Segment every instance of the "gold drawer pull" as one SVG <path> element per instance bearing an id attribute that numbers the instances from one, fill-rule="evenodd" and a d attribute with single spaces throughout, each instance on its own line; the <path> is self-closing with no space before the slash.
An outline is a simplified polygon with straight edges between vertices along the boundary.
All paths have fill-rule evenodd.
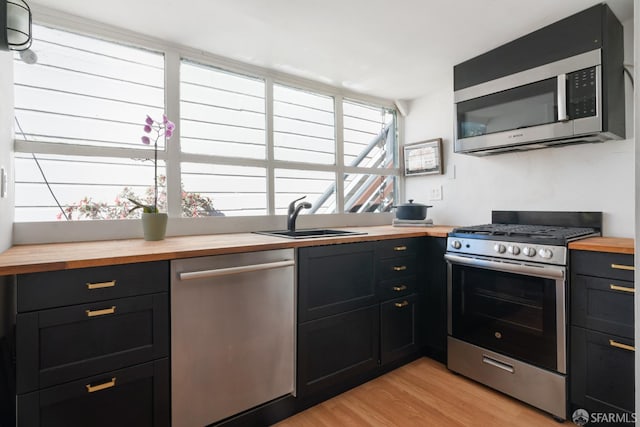
<path id="1" fill-rule="evenodd" d="M 116 377 L 112 377 L 111 380 L 99 385 L 93 386 L 91 384 L 87 384 L 86 386 L 88 393 L 92 393 L 110 388 L 114 387 L 116 384 Z"/>
<path id="2" fill-rule="evenodd" d="M 395 251 L 405 251 L 407 250 L 407 246 L 397 246 L 392 249 Z"/>
<path id="3" fill-rule="evenodd" d="M 393 269 L 395 271 L 405 271 L 407 268 L 407 266 L 394 266 Z"/>
<path id="4" fill-rule="evenodd" d="M 633 288 L 625 287 L 612 284 L 610 284 L 610 288 L 611 290 L 624 292 L 631 293 L 635 293 L 635 289 Z"/>
<path id="5" fill-rule="evenodd" d="M 396 303 L 394 304 L 396 308 L 401 308 L 405 307 L 409 305 L 409 302 L 405 300 L 406 301 Z"/>
<path id="6" fill-rule="evenodd" d="M 116 280 L 112 280 L 112 281 L 96 283 L 86 283 L 86 285 L 89 290 L 105 288 L 111 287 L 115 287 L 116 283 Z"/>
<path id="7" fill-rule="evenodd" d="M 613 269 L 630 271 L 634 271 L 636 269 L 634 268 L 636 267 L 632 266 L 617 264 L 611 264 L 611 268 Z"/>
<path id="8" fill-rule="evenodd" d="M 609 342 L 610 346 L 622 349 L 629 351 L 634 351 L 635 353 L 635 347 L 630 345 L 623 344 L 616 341 L 610 339 Z"/>
<path id="9" fill-rule="evenodd" d="M 111 314 L 114 314 L 116 310 L 116 306 L 112 306 L 112 307 L 104 309 L 98 310 L 86 310 L 86 313 L 88 317 L 93 317 Z"/>
<path id="10" fill-rule="evenodd" d="M 393 291 L 399 292 L 403 291 L 407 289 L 407 286 L 405 285 L 397 285 L 392 288 Z"/>

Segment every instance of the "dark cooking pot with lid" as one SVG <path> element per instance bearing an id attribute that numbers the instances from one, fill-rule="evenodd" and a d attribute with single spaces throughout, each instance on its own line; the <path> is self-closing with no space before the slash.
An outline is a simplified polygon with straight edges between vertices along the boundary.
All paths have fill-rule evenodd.
<path id="1" fill-rule="evenodd" d="M 394 206 L 396 210 L 396 218 L 400 219 L 409 220 L 422 220 L 426 218 L 427 213 L 427 209 L 433 206 L 424 205 L 419 203 L 413 203 L 413 199 L 409 199 L 409 203 L 406 203 Z"/>

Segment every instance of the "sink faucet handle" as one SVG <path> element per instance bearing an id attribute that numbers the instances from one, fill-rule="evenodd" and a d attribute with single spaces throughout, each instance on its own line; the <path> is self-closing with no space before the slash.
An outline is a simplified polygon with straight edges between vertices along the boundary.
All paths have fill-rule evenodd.
<path id="1" fill-rule="evenodd" d="M 306 198 L 307 197 L 306 195 L 294 200 L 289 204 L 288 208 L 288 212 L 291 216 L 295 210 L 295 203 Z"/>

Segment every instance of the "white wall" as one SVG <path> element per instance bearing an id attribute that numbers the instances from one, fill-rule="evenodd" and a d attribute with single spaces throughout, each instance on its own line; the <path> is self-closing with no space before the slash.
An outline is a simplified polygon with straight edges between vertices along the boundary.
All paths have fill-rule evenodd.
<path id="1" fill-rule="evenodd" d="M 412 102 L 405 126 L 405 142 L 409 143 L 436 138 L 443 138 L 444 174 L 413 177 L 405 179 L 405 197 L 434 207 L 428 213 L 436 224 L 469 225 L 491 222 L 491 210 L 603 211 L 604 215 L 603 233 L 608 236 L 634 237 L 634 197 L 635 193 L 633 121 L 633 95 L 631 85 L 627 82 L 627 140 L 592 144 L 586 144 L 516 153 L 502 154 L 485 157 L 476 157 L 453 153 L 454 118 L 453 105 L 453 76 L 451 72 L 450 80 L 441 90 Z M 633 63 L 633 24 L 630 20 L 625 26 L 625 47 L 627 63 Z M 442 185 L 443 200 L 429 201 L 430 190 Z"/>
<path id="2" fill-rule="evenodd" d="M 0 168 L 4 167 L 10 180 L 8 197 L 0 198 L 0 253 L 12 245 L 13 209 L 13 187 L 10 182 L 13 182 L 13 158 L 12 154 L 13 146 L 13 120 L 14 116 L 13 109 L 13 71 L 12 54 L 8 52 L 0 51 L 0 164 Z"/>

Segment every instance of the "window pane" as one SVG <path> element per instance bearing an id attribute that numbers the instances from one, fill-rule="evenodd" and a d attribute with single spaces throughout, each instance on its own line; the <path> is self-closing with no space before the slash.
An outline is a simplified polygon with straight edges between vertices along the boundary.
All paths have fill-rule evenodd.
<path id="1" fill-rule="evenodd" d="M 134 205 L 126 198 L 131 197 L 145 204 L 153 204 L 154 173 L 153 162 L 149 160 L 54 155 L 15 153 L 16 190 L 15 197 L 15 222 L 34 221 L 53 221 L 57 219 L 65 220 L 65 214 L 70 220 L 85 219 L 114 219 L 135 218 L 140 216 L 140 210 L 127 214 Z M 159 210 L 166 212 L 165 173 L 164 162 L 158 161 L 159 187 Z"/>
<path id="2" fill-rule="evenodd" d="M 274 156 L 276 160 L 280 160 L 326 164 L 335 164 L 334 98 L 275 84 L 273 90 L 274 102 Z"/>
<path id="3" fill-rule="evenodd" d="M 375 168 L 389 168 L 395 166 L 396 136 L 395 112 L 386 108 L 370 106 L 349 101 L 343 101 L 344 123 L 344 161 L 346 166 L 370 167 Z"/>
<path id="4" fill-rule="evenodd" d="M 212 67 L 183 60 L 181 64 L 181 80 L 180 84 L 181 98 L 180 104 L 181 112 L 181 146 L 183 152 L 190 153 L 234 157 L 262 159 L 266 158 L 265 131 L 265 82 L 261 80 L 228 72 Z"/>
<path id="5" fill-rule="evenodd" d="M 183 216 L 238 216 L 267 215 L 266 178 L 266 168 L 227 165 L 192 163 L 182 163 L 183 205 Z M 200 214 L 196 214 L 199 210 Z"/>
<path id="6" fill-rule="evenodd" d="M 345 178 L 344 182 L 345 206 L 345 212 L 351 213 L 374 212 L 384 212 L 389 211 L 395 202 L 396 184 L 396 176 L 390 176 L 368 175 L 358 174 L 348 174 Z"/>
<path id="7" fill-rule="evenodd" d="M 312 204 L 312 208 L 301 212 L 302 214 L 321 213 L 335 213 L 335 174 L 331 172 L 325 172 L 302 170 L 275 169 L 275 204 L 276 214 L 281 215 L 286 214 L 289 203 L 298 198 L 306 195 L 305 201 Z"/>
<path id="8" fill-rule="evenodd" d="M 67 143 L 106 147 L 146 148 L 140 142 L 144 121 L 147 114 L 159 119 L 164 109 L 164 56 L 160 53 L 121 45 L 71 33 L 33 25 L 34 43 L 38 53 L 38 62 L 32 65 L 26 64 L 15 55 L 14 65 L 16 117 L 26 139 L 44 142 Z"/>

